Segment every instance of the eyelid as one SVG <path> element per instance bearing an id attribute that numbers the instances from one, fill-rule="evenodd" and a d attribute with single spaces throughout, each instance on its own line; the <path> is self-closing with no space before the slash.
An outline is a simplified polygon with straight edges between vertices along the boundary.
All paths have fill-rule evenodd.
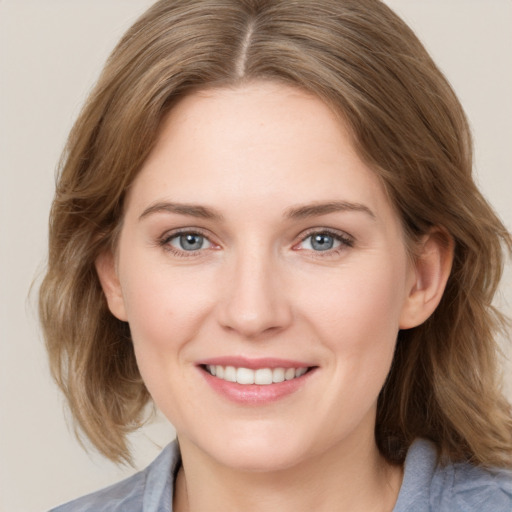
<path id="1" fill-rule="evenodd" d="M 159 238 L 159 241 L 168 240 L 175 237 L 179 235 L 188 234 L 193 234 L 202 236 L 206 238 L 211 241 L 211 234 L 205 231 L 204 229 L 196 227 L 186 227 L 184 228 L 178 228 L 165 231 Z"/>
<path id="2" fill-rule="evenodd" d="M 200 250 L 210 249 L 213 245 L 209 238 L 199 233 L 190 232 L 186 232 L 181 234 L 176 234 L 169 237 L 167 243 L 176 249 L 181 251 L 182 249 L 178 246 L 182 241 L 183 236 L 186 238 L 190 236 L 195 237 L 201 239 L 202 242 L 206 243 L 207 247 L 203 247 L 199 249 L 187 251 L 185 248 L 185 252 L 197 252 Z M 177 246 L 176 241 L 178 244 Z"/>
<path id="3" fill-rule="evenodd" d="M 157 239 L 157 245 L 174 254 L 181 257 L 196 257 L 209 250 L 217 250 L 221 246 L 213 240 L 212 234 L 203 229 L 196 227 L 185 227 L 183 228 L 179 228 L 166 231 Z M 175 247 L 170 244 L 171 240 L 179 236 L 186 234 L 197 235 L 206 239 L 210 243 L 210 247 L 193 251 L 185 251 Z"/>
<path id="4" fill-rule="evenodd" d="M 327 254 L 342 250 L 348 247 L 353 247 L 355 242 L 355 238 L 351 235 L 343 231 L 338 230 L 331 228 L 314 227 L 316 228 L 311 228 L 302 233 L 301 234 L 298 242 L 294 243 L 293 248 L 297 250 L 309 250 L 307 249 L 298 249 L 297 246 L 302 243 L 310 237 L 316 234 L 323 234 L 331 236 L 337 240 L 341 242 L 341 246 L 337 248 L 330 249 L 325 251 L 309 251 L 314 252 L 320 255 L 322 252 L 327 255 Z"/>

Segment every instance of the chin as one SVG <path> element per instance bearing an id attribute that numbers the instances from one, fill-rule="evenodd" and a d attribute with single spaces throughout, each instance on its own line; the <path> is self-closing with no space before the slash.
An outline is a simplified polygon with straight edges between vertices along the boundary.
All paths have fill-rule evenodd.
<path id="1" fill-rule="evenodd" d="M 308 443 L 299 436 L 290 434 L 290 430 L 288 426 L 287 431 L 280 433 L 274 430 L 260 429 L 256 432 L 250 428 L 243 436 L 241 431 L 228 433 L 224 432 L 217 435 L 210 433 L 201 439 L 208 439 L 208 444 L 200 442 L 194 444 L 217 463 L 235 470 L 245 472 L 269 472 L 285 470 L 298 464 L 307 457 Z"/>
<path id="2" fill-rule="evenodd" d="M 247 449 L 230 448 L 221 454 L 222 460 L 217 460 L 222 464 L 235 470 L 242 472 L 252 472 L 256 473 L 271 472 L 275 472 L 288 469 L 297 465 L 305 458 L 303 453 L 303 446 L 300 451 L 293 447 L 273 446 L 269 446 L 261 447 L 262 443 L 258 442 L 257 444 Z"/>

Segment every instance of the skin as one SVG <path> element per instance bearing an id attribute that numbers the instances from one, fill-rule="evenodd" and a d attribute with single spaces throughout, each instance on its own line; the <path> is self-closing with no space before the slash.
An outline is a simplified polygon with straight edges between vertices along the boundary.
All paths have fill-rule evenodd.
<path id="1" fill-rule="evenodd" d="M 376 448 L 374 433 L 377 397 L 390 368 L 398 330 L 421 324 L 437 307 L 450 269 L 450 245 L 440 244 L 434 234 L 423 239 L 414 263 L 407 253 L 401 224 L 378 178 L 356 153 L 344 123 L 318 98 L 288 86 L 260 81 L 231 89 L 213 89 L 186 97 L 171 112 L 163 124 L 157 144 L 130 189 L 116 255 L 106 253 L 97 260 L 97 268 L 112 314 L 129 323 L 140 372 L 155 402 L 176 428 L 184 461 L 176 482 L 175 508 L 178 512 L 213 510 L 374 511 L 392 510 L 401 485 L 402 469 L 387 464 Z M 211 389 L 197 364 L 201 359 L 223 356 L 273 357 L 303 361 L 316 369 L 297 391 L 277 401 L 253 406 L 232 402 Z M 176 229 L 204 236 L 198 250 L 184 251 Z M 322 252 L 312 246 L 311 234 L 333 232 L 333 248 Z M 197 214 L 205 210 L 173 211 L 163 203 L 194 205 L 215 213 L 210 219 Z M 353 205 L 333 211 L 307 211 L 302 207 L 337 202 Z"/>

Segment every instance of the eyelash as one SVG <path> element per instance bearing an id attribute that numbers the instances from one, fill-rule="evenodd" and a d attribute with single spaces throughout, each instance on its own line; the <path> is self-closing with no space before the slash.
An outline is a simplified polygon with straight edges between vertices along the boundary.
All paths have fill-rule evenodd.
<path id="1" fill-rule="evenodd" d="M 293 246 L 294 248 L 303 243 L 310 238 L 316 235 L 323 235 L 331 237 L 336 241 L 341 242 L 338 247 L 329 249 L 322 251 L 316 251 L 308 249 L 296 249 L 299 250 L 308 250 L 314 257 L 325 258 L 338 255 L 348 248 L 354 247 L 355 242 L 354 238 L 344 232 L 328 229 L 314 228 L 302 235 L 300 241 Z"/>
<path id="2" fill-rule="evenodd" d="M 345 233 L 329 229 L 320 229 L 316 228 L 310 230 L 301 236 L 300 240 L 291 247 L 294 248 L 303 243 L 309 238 L 315 235 L 325 235 L 331 237 L 336 241 L 340 242 L 340 246 L 335 248 L 328 249 L 324 251 L 316 251 L 308 249 L 295 249 L 298 250 L 306 250 L 312 253 L 316 257 L 327 257 L 339 254 L 348 248 L 354 247 L 355 239 Z M 180 250 L 172 246 L 170 243 L 173 239 L 183 235 L 193 235 L 202 237 L 215 247 L 217 245 L 210 240 L 209 235 L 198 229 L 183 229 L 164 234 L 158 241 L 158 245 L 167 251 L 178 257 L 198 257 L 205 249 L 194 250 L 190 251 Z"/>
<path id="3" fill-rule="evenodd" d="M 200 230 L 196 228 L 192 229 L 183 229 L 177 230 L 170 233 L 165 233 L 158 241 L 158 245 L 162 247 L 166 251 L 170 252 L 175 256 L 185 258 L 196 257 L 205 250 L 190 251 L 180 250 L 174 247 L 169 243 L 176 238 L 183 235 L 190 235 L 202 237 L 215 246 L 215 244 L 210 240 L 209 235 Z"/>

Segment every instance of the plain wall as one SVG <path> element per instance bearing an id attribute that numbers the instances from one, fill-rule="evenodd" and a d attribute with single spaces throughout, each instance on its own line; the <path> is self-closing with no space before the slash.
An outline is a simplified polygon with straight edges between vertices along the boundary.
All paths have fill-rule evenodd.
<path id="1" fill-rule="evenodd" d="M 50 377 L 37 321 L 35 299 L 28 297 L 30 285 L 44 267 L 48 212 L 54 188 L 54 171 L 67 134 L 104 61 L 121 35 L 142 11 L 151 4 L 151 0 L 0 0 L 0 387 L 0 512 L 37 512 L 114 482 L 134 472 L 134 468 L 119 468 L 95 454 L 87 454 L 78 444 L 66 422 L 64 403 Z M 486 195 L 511 230 L 512 226 L 512 92 L 512 30 L 512 1 L 504 0 L 388 0 L 416 31 L 454 87 L 467 111 L 475 137 L 477 179 Z M 137 468 L 144 467 L 173 436 L 172 427 L 160 416 L 156 422 L 133 437 Z M 510 264 L 502 295 L 503 306 L 510 314 L 512 301 Z M 512 397 L 511 366 L 508 362 L 507 394 Z"/>

